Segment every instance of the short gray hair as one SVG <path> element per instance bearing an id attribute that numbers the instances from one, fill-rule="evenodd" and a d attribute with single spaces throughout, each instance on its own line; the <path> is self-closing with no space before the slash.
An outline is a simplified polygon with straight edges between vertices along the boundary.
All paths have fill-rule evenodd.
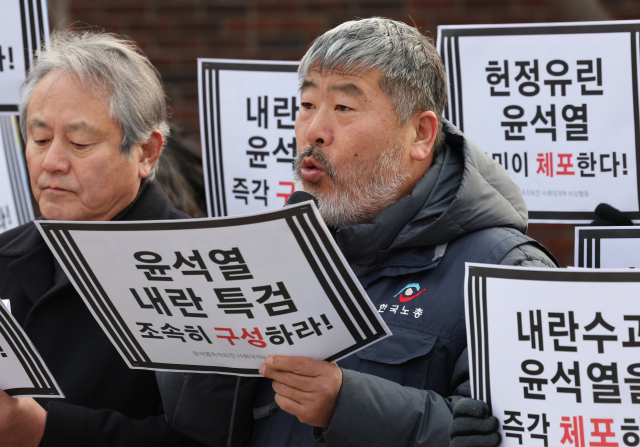
<path id="1" fill-rule="evenodd" d="M 166 96 L 160 75 L 135 42 L 117 35 L 93 30 L 71 31 L 53 31 L 50 41 L 49 51 L 40 51 L 24 83 L 19 106 L 21 132 L 26 142 L 27 137 L 26 126 L 27 110 L 31 94 L 40 80 L 50 72 L 57 71 L 75 77 L 87 91 L 98 96 L 104 95 L 106 89 L 110 96 L 109 111 L 111 116 L 122 128 L 124 135 L 121 145 L 121 152 L 129 157 L 133 145 L 147 142 L 154 129 L 158 129 L 166 141 L 169 134 L 169 127 L 167 123 L 167 111 Z M 151 181 L 155 177 L 156 166 L 154 166 L 146 181 Z"/>
<path id="2" fill-rule="evenodd" d="M 424 35 L 416 28 L 401 22 L 379 17 L 344 22 L 316 39 L 300 62 L 298 73 L 301 84 L 312 69 L 322 72 L 339 71 L 343 73 L 360 74 L 371 69 L 378 69 L 382 76 L 381 87 L 393 102 L 396 114 L 400 123 L 405 125 L 414 114 L 424 111 L 433 111 L 438 118 L 438 130 L 434 146 L 434 153 L 438 154 L 444 139 L 442 128 L 442 115 L 447 99 L 447 86 L 445 69 L 441 58 L 435 49 L 432 39 Z"/>

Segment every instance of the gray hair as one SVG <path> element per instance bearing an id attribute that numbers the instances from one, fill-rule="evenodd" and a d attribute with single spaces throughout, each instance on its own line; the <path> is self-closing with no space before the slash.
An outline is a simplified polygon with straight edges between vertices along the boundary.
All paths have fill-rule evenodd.
<path id="1" fill-rule="evenodd" d="M 105 91 L 111 95 L 108 105 L 110 115 L 122 128 L 124 135 L 121 145 L 121 152 L 129 157 L 133 145 L 146 143 L 151 136 L 153 130 L 158 129 L 165 140 L 169 134 L 166 97 L 160 75 L 134 41 L 112 34 L 88 30 L 76 31 L 53 31 L 51 36 L 49 51 L 40 51 L 24 83 L 19 106 L 21 132 L 26 142 L 27 136 L 26 127 L 27 109 L 31 95 L 39 81 L 50 72 L 57 71 L 75 77 L 88 92 L 99 97 L 104 96 Z M 157 166 L 154 166 L 146 181 L 150 181 L 154 178 Z"/>
<path id="2" fill-rule="evenodd" d="M 419 30 L 404 23 L 379 17 L 344 22 L 316 39 L 300 62 L 298 76 L 301 84 L 312 69 L 322 72 L 335 71 L 359 75 L 371 69 L 378 69 L 382 75 L 381 88 L 392 100 L 399 122 L 404 126 L 414 114 L 424 111 L 433 111 L 438 119 L 438 130 L 434 146 L 434 155 L 439 152 L 444 140 L 441 115 L 447 100 L 446 74 L 442 60 L 437 52 L 431 39 L 421 34 Z"/>

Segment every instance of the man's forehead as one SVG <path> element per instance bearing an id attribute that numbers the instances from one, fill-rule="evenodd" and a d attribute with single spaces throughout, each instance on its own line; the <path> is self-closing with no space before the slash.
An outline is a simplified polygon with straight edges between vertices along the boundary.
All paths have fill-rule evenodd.
<path id="1" fill-rule="evenodd" d="M 371 69 L 364 71 L 356 71 L 344 72 L 338 69 L 320 71 L 316 69 L 309 72 L 301 84 L 300 90 L 315 89 L 323 88 L 329 91 L 339 91 L 356 96 L 364 96 L 366 90 L 373 88 L 374 89 L 381 88 L 380 83 L 381 73 L 376 69 Z"/>
<path id="2" fill-rule="evenodd" d="M 84 132 L 92 132 L 96 130 L 95 127 L 90 124 L 81 118 L 80 118 L 66 122 L 64 126 L 66 130 Z M 30 125 L 37 127 L 46 128 L 51 127 L 51 124 L 44 117 L 36 116 L 29 120 Z"/>
<path id="3" fill-rule="evenodd" d="M 100 101 L 108 110 L 110 107 L 112 94 L 105 82 L 98 79 L 90 78 L 86 76 L 82 78 L 78 75 L 70 74 L 60 70 L 54 70 L 49 72 L 37 82 L 31 95 L 29 102 L 30 104 L 34 96 L 38 94 L 44 99 L 60 91 L 68 91 L 78 92 L 86 96 L 92 100 Z"/>
<path id="4" fill-rule="evenodd" d="M 80 117 L 77 119 L 72 119 L 64 124 L 64 130 L 71 132 L 94 133 L 101 133 L 100 130 Z M 45 117 L 37 115 L 28 119 L 28 127 L 32 129 L 51 129 L 54 125 Z"/>
<path id="5" fill-rule="evenodd" d="M 71 131 L 89 133 L 101 133 L 100 127 L 106 116 L 110 118 L 109 107 L 109 98 L 102 85 L 97 81 L 83 82 L 75 76 L 56 70 L 48 73 L 37 83 L 30 97 L 27 112 L 27 127 L 33 129 L 50 129 L 61 122 L 66 131 Z"/>

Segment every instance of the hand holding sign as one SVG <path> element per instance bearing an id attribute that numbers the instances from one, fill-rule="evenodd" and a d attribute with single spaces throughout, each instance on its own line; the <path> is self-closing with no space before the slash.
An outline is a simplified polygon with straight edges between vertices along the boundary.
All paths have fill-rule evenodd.
<path id="1" fill-rule="evenodd" d="M 260 374 L 267 378 L 273 379 L 273 388 L 276 393 L 275 400 L 281 409 L 295 416 L 303 423 L 317 427 L 328 427 L 333 416 L 342 382 L 342 372 L 336 364 L 302 357 L 270 356 L 260 368 Z"/>
<path id="2" fill-rule="evenodd" d="M 450 432 L 451 440 L 450 447 L 473 447 L 479 445 L 487 447 L 498 447 L 501 442 L 501 436 L 498 431 L 499 427 L 499 422 L 496 417 L 489 415 L 488 405 L 484 402 L 479 400 L 467 398 L 461 398 L 454 407 L 453 414 L 454 419 L 450 427 Z"/>
<path id="3" fill-rule="evenodd" d="M 41 442 L 46 424 L 47 412 L 33 398 L 13 398 L 0 389 L 0 437 L 3 446 L 10 447 L 16 446 L 25 447 L 37 447 Z"/>

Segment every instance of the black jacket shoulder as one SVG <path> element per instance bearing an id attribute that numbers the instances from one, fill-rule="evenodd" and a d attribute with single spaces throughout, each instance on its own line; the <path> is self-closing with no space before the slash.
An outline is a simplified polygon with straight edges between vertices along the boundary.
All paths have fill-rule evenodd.
<path id="1" fill-rule="evenodd" d="M 8 257 L 16 257 L 21 256 L 24 252 L 25 247 L 21 242 L 25 236 L 29 236 L 33 230 L 37 231 L 33 222 L 29 222 L 9 230 L 0 234 L 0 250 L 1 256 Z"/>

